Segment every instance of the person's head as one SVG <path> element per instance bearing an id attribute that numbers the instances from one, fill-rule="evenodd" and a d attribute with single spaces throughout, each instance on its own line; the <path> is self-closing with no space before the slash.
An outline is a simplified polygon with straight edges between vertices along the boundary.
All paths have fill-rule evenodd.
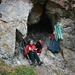
<path id="1" fill-rule="evenodd" d="M 33 45 L 34 41 L 33 43 L 33 40 L 30 40 L 29 44 L 32 45 Z"/>

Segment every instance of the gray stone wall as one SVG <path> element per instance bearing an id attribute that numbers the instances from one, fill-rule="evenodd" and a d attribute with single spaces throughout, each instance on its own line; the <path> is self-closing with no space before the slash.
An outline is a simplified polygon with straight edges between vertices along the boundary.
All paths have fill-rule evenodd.
<path id="1" fill-rule="evenodd" d="M 32 4 L 29 0 L 2 0 L 2 3 L 0 5 L 0 12 L 2 15 L 2 17 L 0 17 L 0 58 L 6 58 L 6 59 L 13 56 L 15 49 L 16 34 L 16 29 L 17 29 L 21 32 L 23 36 L 26 36 L 27 32 L 27 21 L 29 13 L 31 10 L 33 5 Z"/>
<path id="2" fill-rule="evenodd" d="M 71 50 L 75 50 L 75 43 L 74 45 L 75 41 L 75 24 L 73 20 L 69 19 L 63 19 L 62 22 L 64 29 L 63 34 L 64 38 L 63 42 L 63 46 Z"/>
<path id="3" fill-rule="evenodd" d="M 0 58 L 8 58 L 12 57 L 15 51 L 15 47 L 16 35 L 16 29 L 17 29 L 21 32 L 23 36 L 26 36 L 28 28 L 27 30 L 27 20 L 29 25 L 37 23 L 40 21 L 40 17 L 43 11 L 42 5 L 42 1 L 43 1 L 43 5 L 45 1 L 46 0 L 37 0 L 39 1 L 31 0 L 33 3 L 32 5 L 32 3 L 28 0 L 2 0 L 1 4 L 0 5 L 0 12 L 2 15 L 2 17 L 0 17 Z M 75 4 L 71 5 L 72 3 L 71 1 L 69 6 L 68 4 L 69 0 L 67 3 L 67 4 L 68 5 L 64 6 L 65 5 L 65 1 L 66 1 L 68 0 L 48 0 L 48 1 L 45 8 L 46 8 L 46 12 L 45 12 L 50 20 L 51 20 L 53 26 L 54 24 L 55 26 L 55 22 L 56 23 L 58 18 L 59 18 L 60 15 L 62 18 L 61 22 L 64 29 L 63 33 L 64 39 L 62 42 L 62 45 L 66 48 L 72 51 L 73 50 L 75 50 L 75 43 L 74 45 L 75 39 L 75 25 L 74 21 L 75 15 L 73 9 L 74 5 Z M 68 50 L 67 52 L 69 53 Z M 33 5 L 34 4 L 34 8 Z M 72 7 L 69 7 L 70 6 Z M 33 6 L 33 9 L 32 8 Z"/>

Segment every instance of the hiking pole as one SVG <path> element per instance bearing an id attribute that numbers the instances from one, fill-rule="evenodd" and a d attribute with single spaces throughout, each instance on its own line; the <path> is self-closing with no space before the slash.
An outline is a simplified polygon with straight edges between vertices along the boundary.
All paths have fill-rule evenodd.
<path id="1" fill-rule="evenodd" d="M 31 64 L 31 61 L 28 54 L 27 55 L 27 56 L 29 64 Z"/>

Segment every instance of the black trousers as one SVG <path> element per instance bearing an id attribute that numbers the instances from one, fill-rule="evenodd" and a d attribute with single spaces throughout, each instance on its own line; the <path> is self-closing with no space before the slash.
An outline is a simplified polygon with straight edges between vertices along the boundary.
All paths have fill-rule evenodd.
<path id="1" fill-rule="evenodd" d="M 29 51 L 28 56 L 29 54 L 29 57 L 33 64 L 34 62 L 35 64 L 35 58 L 36 60 L 39 64 L 40 60 L 36 52 L 34 51 Z"/>

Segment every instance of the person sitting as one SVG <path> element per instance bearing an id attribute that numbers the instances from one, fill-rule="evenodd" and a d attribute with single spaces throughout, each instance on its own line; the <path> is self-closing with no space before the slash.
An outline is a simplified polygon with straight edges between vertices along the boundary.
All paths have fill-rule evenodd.
<path id="1" fill-rule="evenodd" d="M 41 65 L 42 63 L 40 60 L 40 59 L 37 54 L 37 49 L 33 42 L 33 40 L 30 40 L 29 44 L 27 46 L 26 44 L 25 51 L 24 55 L 27 55 L 27 53 L 29 57 L 32 62 L 33 65 L 36 66 L 36 62 L 37 60 L 38 65 Z M 36 58 L 36 61 L 35 60 Z"/>

